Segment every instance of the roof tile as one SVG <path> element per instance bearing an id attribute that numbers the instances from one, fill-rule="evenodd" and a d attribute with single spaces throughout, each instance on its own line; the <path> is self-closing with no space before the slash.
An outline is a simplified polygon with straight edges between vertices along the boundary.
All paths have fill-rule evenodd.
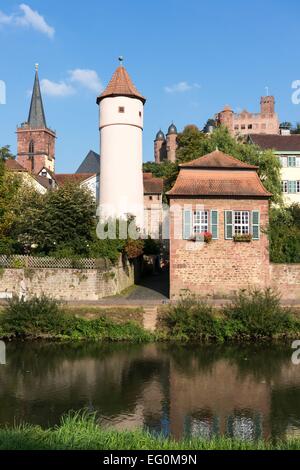
<path id="1" fill-rule="evenodd" d="M 119 66 L 114 73 L 107 87 L 97 99 L 97 105 L 104 97 L 115 96 L 127 96 L 140 99 L 145 104 L 146 99 L 142 96 L 133 83 L 127 71 L 123 66 Z"/>

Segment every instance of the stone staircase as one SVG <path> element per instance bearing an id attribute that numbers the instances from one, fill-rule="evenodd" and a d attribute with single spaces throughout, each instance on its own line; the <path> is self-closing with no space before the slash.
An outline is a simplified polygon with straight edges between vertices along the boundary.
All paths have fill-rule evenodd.
<path id="1" fill-rule="evenodd" d="M 144 306 L 143 308 L 144 312 L 143 319 L 143 325 L 145 329 L 154 332 L 156 328 L 157 319 L 158 313 L 158 306 L 152 305 L 153 306 L 148 305 L 150 306 Z"/>

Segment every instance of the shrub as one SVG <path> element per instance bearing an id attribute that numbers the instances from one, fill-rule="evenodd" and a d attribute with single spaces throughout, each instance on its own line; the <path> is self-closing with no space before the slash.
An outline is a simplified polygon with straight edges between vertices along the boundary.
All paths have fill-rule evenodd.
<path id="1" fill-rule="evenodd" d="M 234 321 L 239 327 L 239 334 L 246 335 L 252 337 L 272 337 L 275 335 L 289 332 L 293 327 L 295 323 L 291 316 L 290 312 L 282 308 L 280 304 L 280 299 L 278 295 L 269 288 L 264 290 L 260 290 L 240 291 L 236 296 L 230 305 L 224 308 L 225 321 Z"/>
<path id="2" fill-rule="evenodd" d="M 281 307 L 279 296 L 270 289 L 264 290 L 240 291 L 229 305 L 215 315 L 211 306 L 204 302 L 198 300 L 192 296 L 186 296 L 179 300 L 177 304 L 169 307 L 161 316 L 161 326 L 166 332 L 168 338 L 188 341 L 211 340 L 221 341 L 236 340 L 247 340 L 279 338 L 300 332 L 300 321 L 293 317 L 290 311 Z"/>
<path id="3" fill-rule="evenodd" d="M 212 339 L 219 337 L 218 324 L 218 320 L 213 315 L 212 307 L 192 296 L 185 296 L 187 297 L 182 297 L 176 305 L 170 307 L 162 319 L 162 324 L 166 327 L 169 334 L 178 339 L 194 341 Z"/>
<path id="4" fill-rule="evenodd" d="M 82 340 L 87 339 L 115 341 L 124 341 L 145 342 L 153 340 L 153 335 L 144 329 L 138 324 L 132 321 L 120 324 L 113 321 L 108 318 L 101 317 L 91 320 L 66 313 L 62 308 L 59 302 L 43 296 L 39 298 L 35 297 L 27 301 L 14 298 L 9 301 L 1 318 L 0 325 L 0 335 L 8 337 L 35 338 L 39 338 L 47 336 L 52 338 Z"/>
<path id="5" fill-rule="evenodd" d="M 29 336 L 35 337 L 44 334 L 53 334 L 62 329 L 65 322 L 67 322 L 67 316 L 63 311 L 59 303 L 55 300 L 50 299 L 43 295 L 39 298 L 35 296 L 29 300 L 19 299 L 16 297 L 10 300 L 5 308 L 3 316 L 1 319 L 2 330 L 8 335 L 24 337 Z"/>

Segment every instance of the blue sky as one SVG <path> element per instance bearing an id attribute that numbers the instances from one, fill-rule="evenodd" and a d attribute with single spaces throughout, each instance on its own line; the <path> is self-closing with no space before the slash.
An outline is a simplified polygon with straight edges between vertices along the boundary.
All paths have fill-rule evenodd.
<path id="1" fill-rule="evenodd" d="M 0 0 L 0 79 L 5 81 L 7 88 L 7 104 L 0 106 L 0 146 L 9 144 L 16 153 L 16 126 L 27 119 L 34 74 L 34 63 L 40 63 L 40 78 L 43 82 L 44 103 L 48 125 L 57 131 L 56 172 L 74 172 L 89 149 L 99 150 L 97 90 L 106 85 L 117 65 L 117 56 L 124 55 L 126 67 L 138 89 L 146 96 L 144 143 L 144 161 L 153 160 L 153 139 L 160 126 L 164 131 L 173 120 L 179 129 L 191 123 L 201 126 L 227 103 L 237 111 L 243 108 L 258 113 L 260 96 L 264 94 L 266 85 L 276 98 L 276 107 L 281 120 L 300 121 L 300 107 L 291 102 L 292 82 L 300 78 L 299 35 L 300 2 L 296 0 L 272 0 L 258 1 L 216 0 L 212 2 L 193 0 L 115 0 L 111 2 L 96 0 L 79 1 L 75 0 L 29 0 L 24 3 L 7 0 Z"/>

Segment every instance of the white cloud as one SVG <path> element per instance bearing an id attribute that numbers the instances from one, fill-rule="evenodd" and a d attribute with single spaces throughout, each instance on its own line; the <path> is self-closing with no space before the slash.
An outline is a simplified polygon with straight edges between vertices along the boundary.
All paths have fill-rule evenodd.
<path id="1" fill-rule="evenodd" d="M 12 14 L 11 16 L 6 15 L 2 12 L 0 10 L 0 25 L 6 25 L 12 23 L 13 19 L 13 18 Z"/>
<path id="2" fill-rule="evenodd" d="M 20 27 L 28 27 L 47 35 L 48 37 L 53 38 L 55 33 L 55 29 L 46 22 L 45 18 L 36 11 L 31 9 L 29 5 L 23 4 L 19 4 L 20 13 L 9 15 L 7 15 L 0 11 L 0 25 L 7 25 L 11 24 Z"/>
<path id="3" fill-rule="evenodd" d="M 94 92 L 100 93 L 103 89 L 103 86 L 99 77 L 96 71 L 88 69 L 76 69 L 69 72 L 70 76 L 70 80 L 71 82 L 79 84 L 85 87 Z"/>
<path id="4" fill-rule="evenodd" d="M 186 92 L 194 88 L 202 88 L 200 87 L 202 86 L 197 83 L 190 84 L 186 81 L 182 81 L 175 84 L 169 86 L 165 86 L 165 92 L 170 93 L 181 93 Z"/>
<path id="5" fill-rule="evenodd" d="M 73 86 L 69 84 L 64 81 L 56 82 L 51 81 L 47 79 L 43 79 L 42 81 L 41 79 L 41 89 L 42 93 L 49 96 L 58 97 L 62 97 L 69 96 L 75 93 L 76 91 L 73 87 Z"/>

